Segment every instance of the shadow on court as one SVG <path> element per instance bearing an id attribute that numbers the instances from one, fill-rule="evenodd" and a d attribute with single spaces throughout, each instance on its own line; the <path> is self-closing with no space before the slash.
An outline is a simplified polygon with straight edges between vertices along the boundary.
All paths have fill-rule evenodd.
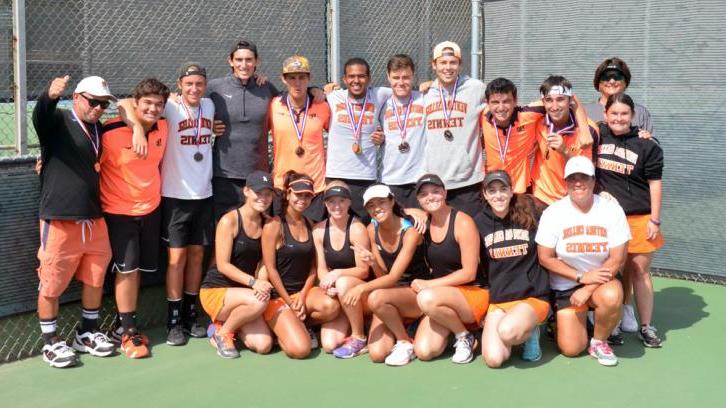
<path id="1" fill-rule="evenodd" d="M 660 335 L 665 341 L 668 331 L 688 328 L 710 315 L 705 310 L 707 305 L 702 296 L 698 295 L 692 288 L 686 287 L 678 287 L 674 286 L 664 288 L 655 292 L 655 307 L 653 323 L 657 328 Z"/>

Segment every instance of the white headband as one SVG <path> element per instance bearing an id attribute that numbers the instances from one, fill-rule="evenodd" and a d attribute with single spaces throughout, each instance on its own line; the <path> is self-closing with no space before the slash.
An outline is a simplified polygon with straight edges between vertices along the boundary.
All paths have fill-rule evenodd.
<path id="1" fill-rule="evenodd" d="M 572 92 L 571 88 L 562 86 L 560 85 L 556 85 L 552 86 L 547 95 L 541 93 L 541 97 L 544 98 L 547 96 L 558 96 L 556 95 L 572 96 Z"/>

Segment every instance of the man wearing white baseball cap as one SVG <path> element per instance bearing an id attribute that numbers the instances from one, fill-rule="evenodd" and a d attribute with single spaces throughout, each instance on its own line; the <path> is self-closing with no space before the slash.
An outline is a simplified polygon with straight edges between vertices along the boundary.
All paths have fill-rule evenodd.
<path id="1" fill-rule="evenodd" d="M 38 256 L 40 263 L 38 270 L 39 281 L 38 313 L 44 345 L 42 352 L 44 361 L 53 367 L 64 367 L 76 364 L 78 360 L 73 349 L 97 356 L 107 356 L 113 353 L 114 347 L 107 337 L 98 330 L 98 318 L 105 272 L 111 257 L 107 227 L 102 215 L 99 191 L 99 179 L 102 129 L 99 120 L 114 98 L 105 80 L 96 76 L 87 77 L 79 82 L 73 94 L 73 105 L 71 110 L 57 110 L 57 105 L 70 80 L 70 75 L 54 79 L 47 90 L 39 98 L 33 112 L 33 122 L 41 147 L 41 188 L 39 213 L 41 238 Z M 82 322 L 75 336 L 72 350 L 57 334 L 58 299 L 74 277 L 83 283 L 82 298 Z"/>
<path id="2" fill-rule="evenodd" d="M 627 245 L 631 237 L 630 231 L 624 211 L 618 204 L 594 194 L 595 180 L 595 169 L 590 159 L 584 156 L 576 156 L 569 159 L 564 170 L 568 195 L 549 206 L 542 214 L 535 240 L 538 245 L 539 262 L 549 271 L 557 329 L 557 344 L 562 354 L 574 358 L 587 348 L 589 354 L 597 359 L 601 365 L 612 366 L 617 365 L 617 358 L 606 340 L 619 321 L 621 314 L 623 290 L 619 280 L 614 278 L 625 262 Z M 594 309 L 595 321 L 594 333 L 588 347 L 586 324 L 587 311 L 590 307 Z"/>

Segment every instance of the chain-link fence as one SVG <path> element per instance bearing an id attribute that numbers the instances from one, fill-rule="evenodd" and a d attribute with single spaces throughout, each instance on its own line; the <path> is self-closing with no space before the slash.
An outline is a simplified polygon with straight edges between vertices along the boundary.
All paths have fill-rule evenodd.
<path id="1" fill-rule="evenodd" d="M 328 23 L 330 0 L 245 1 L 137 0 L 118 1 L 102 0 L 15 0 L 25 5 L 25 33 L 28 112 L 27 142 L 31 156 L 38 153 L 37 140 L 30 115 L 35 101 L 54 77 L 70 75 L 72 79 L 61 106 L 69 107 L 68 99 L 78 80 L 87 75 L 99 75 L 107 80 L 113 93 L 119 96 L 128 95 L 139 80 L 154 76 L 173 87 L 179 66 L 186 61 L 196 61 L 205 65 L 210 78 L 226 75 L 229 69 L 226 60 L 231 46 L 243 38 L 257 43 L 260 55 L 258 69 L 279 87 L 281 62 L 289 55 L 301 53 L 310 59 L 314 83 L 321 84 L 333 79 L 328 76 L 329 46 L 334 40 L 340 43 L 341 65 L 349 56 L 363 57 L 372 63 L 373 85 L 385 85 L 385 61 L 393 53 L 408 53 L 417 63 L 418 80 L 430 79 L 430 52 L 437 41 L 452 40 L 459 43 L 465 56 L 463 70 L 467 72 L 471 5 L 468 0 L 434 0 L 389 2 L 380 0 L 361 2 L 340 1 L 340 38 L 330 38 Z M 36 354 L 40 349 L 38 323 L 34 313 L 38 281 L 35 275 L 38 234 L 37 207 L 39 192 L 39 178 L 33 173 L 33 157 L 16 157 L 15 109 L 12 90 L 13 76 L 13 0 L 0 0 L 0 259 L 4 259 L 0 266 L 0 363 Z M 139 306 L 141 325 L 152 326 L 162 324 L 165 309 L 160 288 L 145 288 Z M 59 319 L 59 333 L 68 339 L 78 318 L 79 285 L 73 284 L 61 299 L 64 304 Z M 112 301 L 106 297 L 102 314 L 105 326 L 112 313 Z"/>

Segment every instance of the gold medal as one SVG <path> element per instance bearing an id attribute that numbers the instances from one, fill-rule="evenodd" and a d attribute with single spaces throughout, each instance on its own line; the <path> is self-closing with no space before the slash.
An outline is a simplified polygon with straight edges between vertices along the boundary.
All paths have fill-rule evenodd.
<path id="1" fill-rule="evenodd" d="M 352 151 L 356 154 L 360 154 L 361 152 L 361 148 L 359 144 L 358 143 L 354 143 L 352 146 Z"/>
<path id="2" fill-rule="evenodd" d="M 94 166 L 94 170 L 98 173 L 100 173 L 101 167 L 99 162 L 95 162 Z"/>

